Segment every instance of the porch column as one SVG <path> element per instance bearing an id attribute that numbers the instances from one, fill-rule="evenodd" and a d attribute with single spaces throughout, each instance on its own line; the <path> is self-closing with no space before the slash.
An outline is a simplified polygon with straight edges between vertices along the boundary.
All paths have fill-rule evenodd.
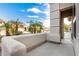
<path id="1" fill-rule="evenodd" d="M 48 40 L 56 42 L 60 42 L 60 18 L 59 5 L 58 3 L 50 3 L 50 39 Z"/>

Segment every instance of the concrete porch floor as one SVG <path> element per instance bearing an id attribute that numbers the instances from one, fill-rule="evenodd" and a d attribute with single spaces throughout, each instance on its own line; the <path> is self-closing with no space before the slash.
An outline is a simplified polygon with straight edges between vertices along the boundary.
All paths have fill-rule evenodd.
<path id="1" fill-rule="evenodd" d="M 62 44 L 55 44 L 50 42 L 46 42 L 46 43 L 36 48 L 29 52 L 28 53 L 27 55 L 30 56 L 74 56 L 74 54 L 73 45 L 71 39 L 69 31 L 67 34 L 66 32 L 66 38 L 64 38 L 64 41 L 63 39 Z"/>
<path id="2" fill-rule="evenodd" d="M 67 43 L 59 44 L 55 44 L 48 42 L 38 47 L 31 51 L 26 55 L 31 56 L 74 56 L 74 54 L 72 44 L 65 44 Z"/>

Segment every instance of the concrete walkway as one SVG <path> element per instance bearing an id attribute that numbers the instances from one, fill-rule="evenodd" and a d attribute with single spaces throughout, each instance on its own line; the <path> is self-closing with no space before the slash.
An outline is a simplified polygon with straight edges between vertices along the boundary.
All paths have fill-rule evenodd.
<path id="1" fill-rule="evenodd" d="M 27 54 L 29 56 L 74 56 L 73 45 L 71 40 L 70 33 L 68 31 L 65 35 L 66 38 L 62 41 L 62 44 L 56 44 L 48 42 L 34 49 Z"/>

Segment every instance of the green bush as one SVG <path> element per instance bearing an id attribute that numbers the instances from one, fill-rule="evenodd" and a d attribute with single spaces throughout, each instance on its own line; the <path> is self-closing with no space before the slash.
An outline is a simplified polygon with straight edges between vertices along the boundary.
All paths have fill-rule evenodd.
<path id="1" fill-rule="evenodd" d="M 65 24 L 64 25 L 64 31 L 67 32 L 68 32 L 69 25 Z"/>

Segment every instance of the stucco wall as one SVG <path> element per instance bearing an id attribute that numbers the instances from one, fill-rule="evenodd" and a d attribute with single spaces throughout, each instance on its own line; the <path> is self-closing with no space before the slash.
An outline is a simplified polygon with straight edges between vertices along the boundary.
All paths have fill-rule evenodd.
<path id="1" fill-rule="evenodd" d="M 65 9 L 65 8 L 71 7 L 72 5 L 75 5 L 73 3 L 50 3 L 50 37 L 51 37 L 51 39 L 47 39 L 51 41 L 60 42 L 60 10 Z M 54 38 L 52 39 L 52 38 Z M 49 36 L 49 35 L 48 36 Z"/>
<path id="2" fill-rule="evenodd" d="M 33 48 L 33 47 L 38 45 L 46 41 L 47 37 L 46 38 L 46 33 L 37 33 L 39 34 L 34 34 L 22 35 L 14 36 L 10 36 L 10 37 L 15 39 L 16 40 L 17 40 L 25 45 L 28 49 Z"/>
<path id="3" fill-rule="evenodd" d="M 75 53 L 78 57 L 79 55 L 79 3 L 77 3 L 75 4 L 76 10 L 76 39 L 74 41 L 74 45 Z"/>

